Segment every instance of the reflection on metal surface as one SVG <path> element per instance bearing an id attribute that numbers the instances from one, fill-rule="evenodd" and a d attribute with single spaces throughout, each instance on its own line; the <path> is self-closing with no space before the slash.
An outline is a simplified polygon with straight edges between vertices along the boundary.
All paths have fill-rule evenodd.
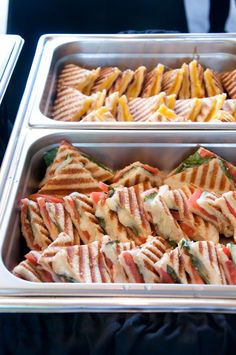
<path id="1" fill-rule="evenodd" d="M 38 312 L 43 313 L 56 312 L 60 313 L 77 312 L 148 312 L 192 312 L 236 313 L 236 301 L 232 299 L 227 300 L 207 299 L 198 299 L 154 298 L 144 299 L 146 298 L 124 298 L 116 297 L 91 298 L 61 297 L 37 297 L 33 298 L 21 297 L 0 297 L 0 312 L 21 312 L 28 313 L 32 312 L 36 313 Z"/>
<path id="2" fill-rule="evenodd" d="M 1 52 L 0 59 L 0 104 L 1 102 L 5 92 L 12 73 L 16 63 L 22 47 L 24 42 L 22 38 L 20 36 L 10 35 L 0 35 L 0 54 Z"/>

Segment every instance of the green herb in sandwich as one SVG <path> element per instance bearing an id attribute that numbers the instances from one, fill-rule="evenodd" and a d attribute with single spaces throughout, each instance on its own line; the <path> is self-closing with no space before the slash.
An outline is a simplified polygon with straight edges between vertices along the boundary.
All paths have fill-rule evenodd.
<path id="1" fill-rule="evenodd" d="M 207 271 L 200 259 L 199 259 L 195 256 L 191 254 L 190 253 L 190 258 L 191 256 L 192 263 L 195 268 L 199 273 L 202 278 L 205 282 L 206 284 L 210 284 L 210 281 L 208 276 Z"/>
<path id="2" fill-rule="evenodd" d="M 84 153 L 80 153 L 82 154 L 82 156 L 86 157 L 86 158 L 100 167 L 110 172 L 111 172 L 111 169 L 110 169 L 101 163 L 99 162 L 94 158 Z"/>
<path id="3" fill-rule="evenodd" d="M 224 160 L 221 160 L 220 158 L 219 163 L 221 168 L 226 176 L 231 180 L 233 180 L 233 178 L 230 174 Z"/>
<path id="4" fill-rule="evenodd" d="M 188 157 L 188 158 L 184 160 L 180 166 L 176 169 L 175 174 L 179 173 L 189 168 L 196 167 L 194 166 L 199 166 L 210 161 L 210 160 L 214 158 L 215 157 L 201 157 L 201 156 L 198 152 L 198 151 L 196 152 Z"/>
<path id="5" fill-rule="evenodd" d="M 139 232 L 136 226 L 130 226 L 130 228 L 135 235 L 138 236 L 139 236 Z"/>
<path id="6" fill-rule="evenodd" d="M 144 198 L 144 200 L 145 202 L 149 200 L 153 200 L 157 195 L 159 193 L 155 192 L 153 192 L 151 193 Z"/>
<path id="7" fill-rule="evenodd" d="M 44 160 L 47 167 L 51 165 L 53 162 L 55 158 L 58 151 L 58 148 L 54 148 L 52 149 L 46 153 L 45 154 L 43 157 Z"/>
<path id="8" fill-rule="evenodd" d="M 104 218 L 98 217 L 97 217 L 99 224 L 102 229 L 104 233 L 105 235 L 106 233 L 106 224 Z"/>
<path id="9" fill-rule="evenodd" d="M 77 280 L 70 276 L 68 276 L 64 274 L 60 274 L 59 276 L 63 278 L 66 282 L 74 283 L 79 282 Z"/>
<path id="10" fill-rule="evenodd" d="M 167 239 L 168 244 L 172 247 L 175 248 L 177 245 L 176 241 L 169 239 Z"/>
<path id="11" fill-rule="evenodd" d="M 169 265 L 167 265 L 167 272 L 172 279 L 177 283 L 181 283 L 181 281 L 177 275 L 174 269 Z"/>

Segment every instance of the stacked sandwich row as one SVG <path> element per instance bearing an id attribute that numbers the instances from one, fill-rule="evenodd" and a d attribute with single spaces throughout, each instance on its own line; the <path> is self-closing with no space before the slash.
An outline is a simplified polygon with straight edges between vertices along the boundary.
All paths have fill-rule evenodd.
<path id="1" fill-rule="evenodd" d="M 182 162 L 177 168 L 168 175 L 149 165 L 136 162 L 114 173 L 106 167 L 66 142 L 62 142 L 60 147 L 49 152 L 45 157 L 48 167 L 44 178 L 37 193 L 22 200 L 21 215 L 21 224 L 22 232 L 31 251 L 26 255 L 26 259 L 14 268 L 13 273 L 26 280 L 41 282 L 165 282 L 235 284 L 234 276 L 236 271 L 233 240 L 236 240 L 236 195 L 235 188 L 236 167 L 208 150 L 201 148 Z M 219 244 L 222 235 L 232 241 L 226 246 Z"/>
<path id="2" fill-rule="evenodd" d="M 215 245 L 212 241 L 193 242 L 185 239 L 181 240 L 178 246 L 174 248 L 164 238 L 150 236 L 144 244 L 137 248 L 133 242 L 119 242 L 110 240 L 109 236 L 104 236 L 101 241 L 97 241 L 84 245 L 75 245 L 67 234 L 61 233 L 55 241 L 47 248 L 41 252 L 31 251 L 26 255 L 26 259 L 13 269 L 14 274 L 22 279 L 34 282 L 69 282 L 100 283 L 172 283 L 195 284 L 223 284 L 236 285 L 236 246 L 230 243 L 226 246 L 222 244 Z"/>
<path id="3" fill-rule="evenodd" d="M 88 70 L 72 64 L 66 65 L 60 73 L 57 84 L 57 95 L 52 108 L 52 119 L 63 121 L 142 121 L 152 122 L 173 121 L 211 121 L 211 119 L 221 121 L 235 121 L 236 103 L 235 83 L 236 71 L 218 74 L 209 69 L 205 69 L 195 60 L 188 64 L 184 63 L 180 69 L 164 71 L 164 66 L 160 64 L 149 72 L 142 66 L 135 71 L 129 69 L 122 72 L 117 67 L 105 67 L 94 70 Z M 226 107 L 231 106 L 230 110 L 223 107 L 225 99 Z M 219 109 L 228 112 L 223 112 L 218 113 Z M 203 113 L 205 105 L 207 113 Z M 227 94 L 231 100 L 226 100 Z"/>
<path id="4" fill-rule="evenodd" d="M 87 96 L 72 88 L 64 88 L 59 93 L 54 105 L 53 118 L 59 121 L 102 122 L 189 122 L 236 122 L 236 99 L 230 99 L 226 100 L 226 94 L 220 94 L 212 97 L 204 98 L 196 98 L 184 100 L 176 100 L 174 95 L 167 95 L 163 92 L 149 98 L 136 98 L 128 100 L 125 95 L 119 97 L 117 92 L 105 98 L 106 91 L 96 93 L 91 96 Z"/>

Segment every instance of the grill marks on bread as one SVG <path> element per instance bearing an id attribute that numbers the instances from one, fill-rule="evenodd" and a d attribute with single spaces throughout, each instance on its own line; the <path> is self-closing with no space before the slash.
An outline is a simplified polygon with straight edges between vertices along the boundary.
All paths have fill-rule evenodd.
<path id="1" fill-rule="evenodd" d="M 140 282 L 143 278 L 143 282 L 152 283 L 159 282 L 159 276 L 155 268 L 155 263 L 160 260 L 166 251 L 171 249 L 170 245 L 163 238 L 159 237 L 154 237 L 150 236 L 144 244 L 139 248 L 133 249 L 129 251 L 122 251 L 119 256 L 119 260 L 128 278 L 128 282 Z M 140 278 L 137 278 L 137 275 L 140 275 Z"/>
<path id="2" fill-rule="evenodd" d="M 222 168 L 222 164 L 219 158 L 214 158 L 203 164 L 202 165 L 191 167 L 179 173 L 175 174 L 171 174 L 163 181 L 172 188 L 179 188 L 186 184 L 192 184 L 208 191 L 213 191 L 217 193 L 222 193 L 226 191 L 233 190 L 235 189 L 234 184 L 231 179 L 228 178 Z"/>
<path id="3" fill-rule="evenodd" d="M 100 190 L 98 186 L 99 181 L 105 181 L 113 176 L 112 172 L 107 168 L 103 167 L 101 164 L 94 161 L 88 156 L 84 154 L 67 142 L 63 141 L 60 146 L 53 162 L 48 168 L 45 176 L 40 185 L 41 189 L 38 192 L 45 194 L 53 194 L 59 196 L 64 196 L 76 191 L 87 194 Z"/>
<path id="4" fill-rule="evenodd" d="M 114 120 L 123 121 L 154 122 L 177 121 L 185 121 L 185 120 L 205 122 L 211 121 L 224 122 L 235 122 L 229 115 L 221 114 L 216 114 L 222 109 L 224 89 L 228 94 L 231 99 L 236 99 L 235 80 L 236 82 L 236 70 L 219 74 L 208 68 L 204 69 L 196 59 L 187 64 L 185 63 L 178 69 L 169 69 L 165 72 L 163 64 L 158 64 L 154 69 L 147 71 L 146 66 L 140 66 L 135 70 L 127 69 L 122 71 L 116 67 L 104 67 L 90 70 L 74 64 L 66 64 L 59 75 L 57 83 L 57 96 L 53 106 L 52 115 L 52 119 L 63 121 L 78 121 L 82 120 L 86 122 L 112 121 L 111 116 L 107 115 L 89 115 L 90 113 L 106 106 L 105 102 L 105 98 L 113 95 L 117 96 L 116 104 L 111 107 L 111 113 Z M 134 100 L 137 99 L 147 99 L 159 94 L 163 90 L 167 96 L 175 94 L 177 98 L 183 101 L 194 98 L 199 100 L 179 104 L 176 109 L 177 117 L 173 116 L 169 117 L 157 112 L 149 101 Z M 131 107 L 135 114 L 129 113 L 129 106 Z M 174 108 L 165 103 L 170 109 Z M 230 112 L 233 117 L 235 116 Z"/>

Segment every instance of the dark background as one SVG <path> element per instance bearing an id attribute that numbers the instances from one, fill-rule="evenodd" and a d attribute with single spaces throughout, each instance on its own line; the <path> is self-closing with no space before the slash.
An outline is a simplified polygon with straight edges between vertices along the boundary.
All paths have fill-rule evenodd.
<path id="1" fill-rule="evenodd" d="M 0 354 L 26 355 L 31 354 L 114 354 L 118 355 L 135 354 L 161 354 L 165 355 L 178 354 L 198 354 L 219 355 L 235 353 L 236 337 L 235 333 L 236 325 L 236 319 L 235 315 L 211 314 L 168 314 L 107 314 L 74 313 L 70 314 L 0 314 Z M 114 33 L 132 30 L 140 31 L 151 30 L 188 32 L 183 2 L 179 0 L 114 1 L 102 0 L 98 1 L 54 0 L 31 1 L 27 0 L 10 0 L 8 27 L 8 34 L 18 34 L 24 38 L 25 44 L 0 109 L 2 146 L 1 155 L 5 149 L 24 89 L 38 40 L 41 35 L 47 33 Z"/>

